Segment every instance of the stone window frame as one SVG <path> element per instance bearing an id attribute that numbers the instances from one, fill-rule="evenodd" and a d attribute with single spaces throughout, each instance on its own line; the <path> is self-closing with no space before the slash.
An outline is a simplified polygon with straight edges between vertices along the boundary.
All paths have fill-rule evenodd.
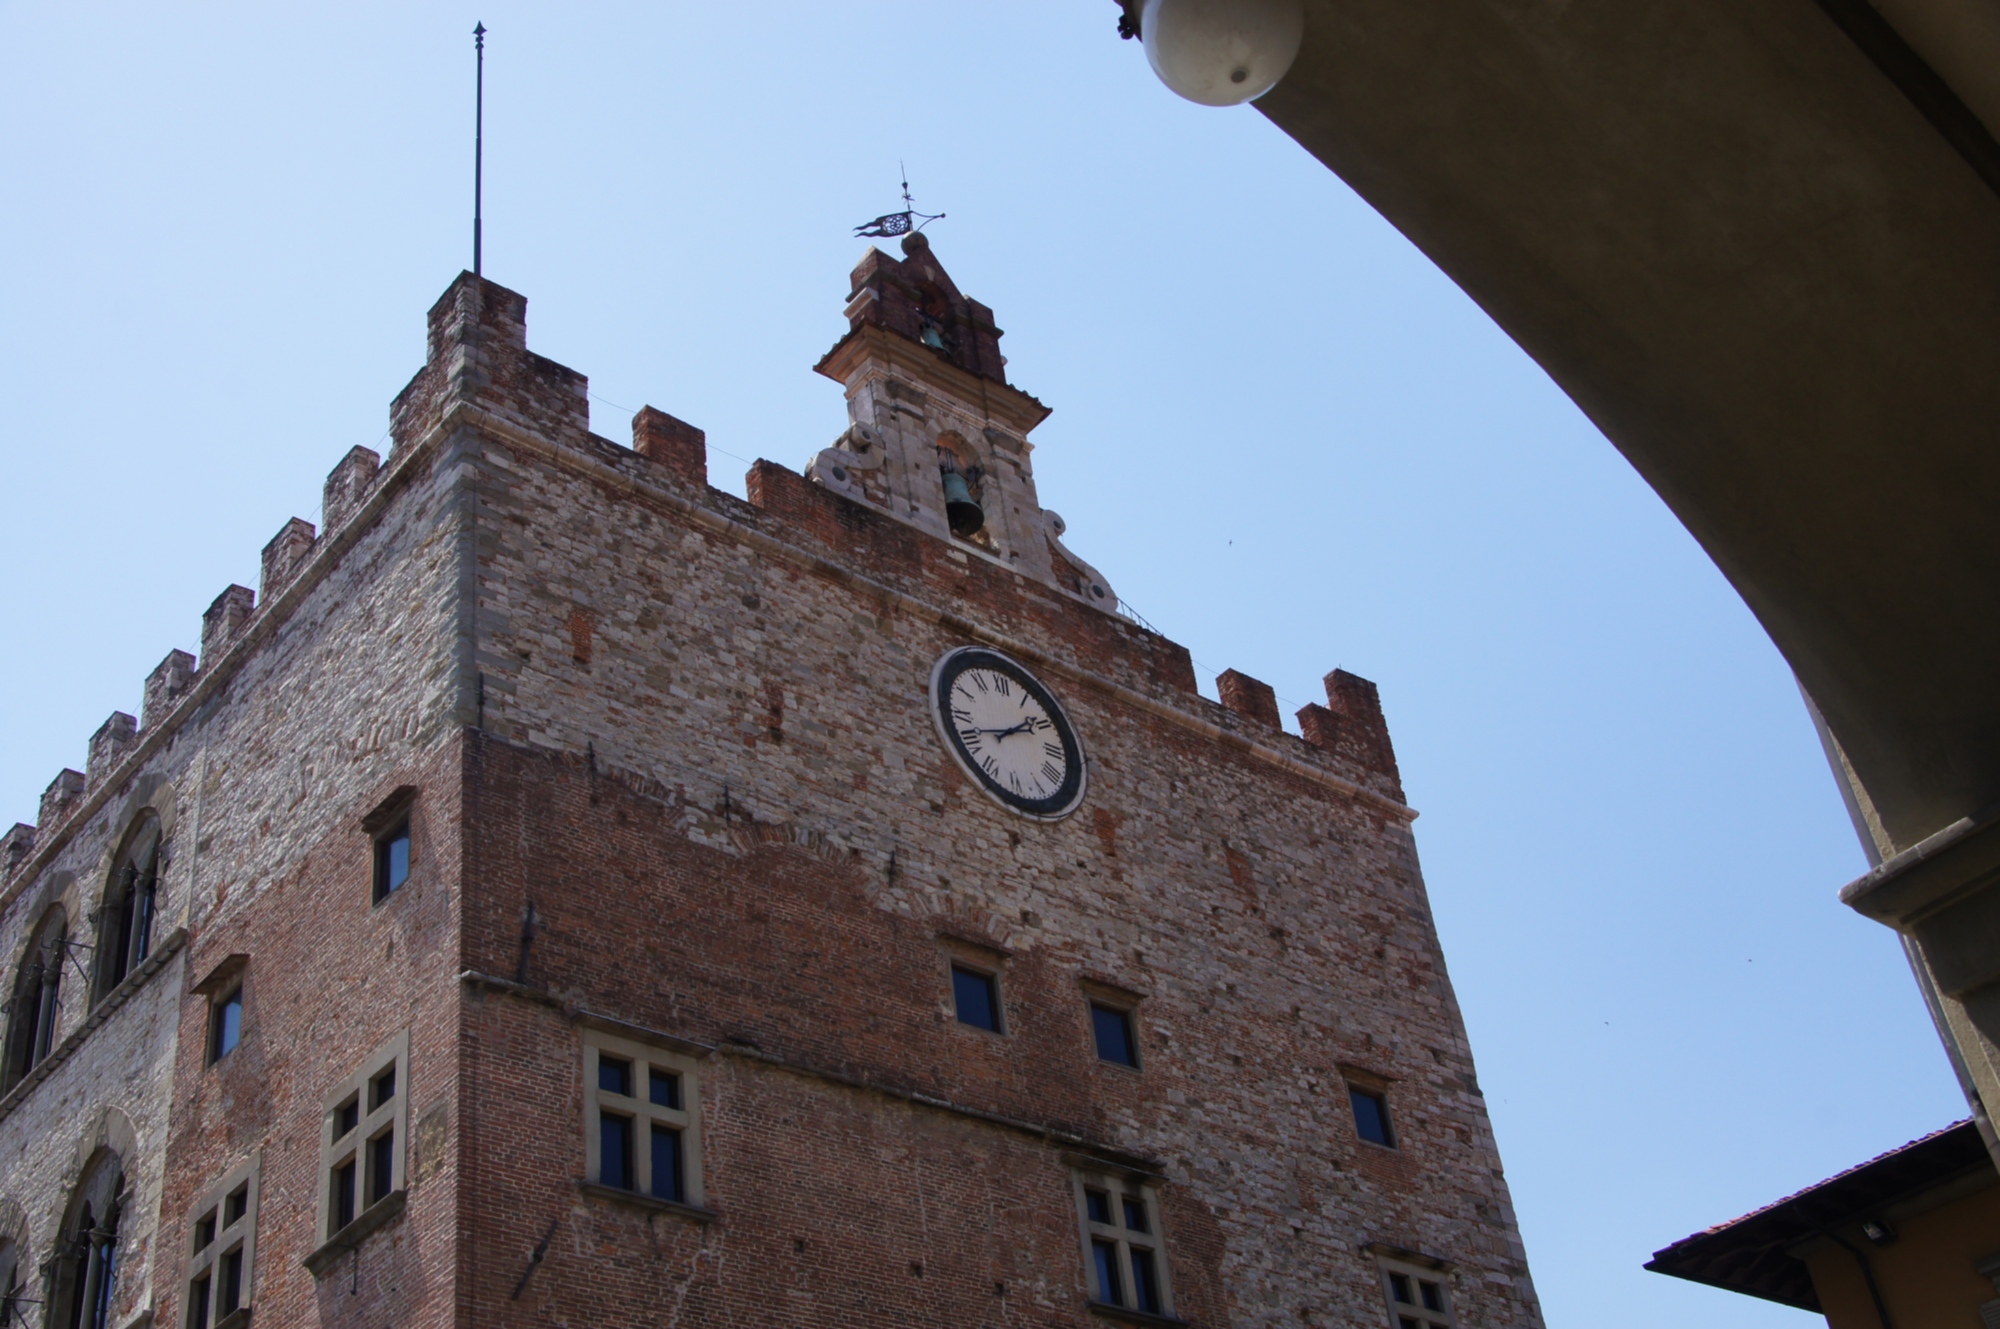
<path id="1" fill-rule="evenodd" d="M 1011 1038 L 1014 1024 L 1007 1011 L 1008 984 L 1005 975 L 1006 964 L 1012 957 L 1012 952 L 989 941 L 948 932 L 939 934 L 938 941 L 943 967 L 945 1007 L 954 1026 L 973 1030 L 988 1037 Z M 989 1028 L 959 1018 L 954 969 L 962 969 L 987 979 L 991 985 L 996 1027 Z"/>
<path id="2" fill-rule="evenodd" d="M 60 1041 L 57 1035 L 62 1023 L 61 986 L 63 964 L 70 959 L 70 917 L 63 903 L 51 903 L 28 932 L 17 958 L 9 990 L 7 1032 L 4 1047 L 5 1063 L 0 1065 L 0 1090 L 7 1090 L 24 1080 L 53 1052 Z"/>
<path id="3" fill-rule="evenodd" d="M 1099 1160 L 1073 1157 L 1069 1160 L 1082 1270 L 1089 1309 L 1094 1313 L 1151 1324 L 1178 1324 L 1165 1233 L 1158 1201 L 1162 1178 Z M 1135 1269 L 1130 1253 L 1136 1248 L 1151 1253 L 1158 1309 L 1150 1312 L 1138 1308 L 1130 1291 Z M 1095 1247 L 1102 1241 L 1116 1248 L 1117 1275 L 1129 1285 L 1119 1290 L 1123 1300 L 1109 1300 L 1100 1284 Z M 1142 1205 L 1148 1231 L 1140 1234 L 1124 1226 L 1124 1201 L 1135 1198 Z M 1090 1216 L 1088 1194 L 1094 1190 L 1107 1194 L 1112 1223 L 1098 1223 Z"/>
<path id="4" fill-rule="evenodd" d="M 254 1298 L 256 1233 L 260 1193 L 261 1153 L 255 1152 L 204 1190 L 188 1211 L 184 1243 L 182 1287 L 186 1298 L 185 1325 L 206 1325 L 210 1329 L 231 1329 L 248 1323 Z M 241 1277 L 237 1306 L 228 1312 L 221 1309 L 222 1286 L 216 1273 L 225 1255 L 241 1253 Z M 234 1222 L 226 1222 L 226 1201 L 240 1188 L 246 1191 L 244 1211 Z M 196 1285 L 205 1281 L 200 1293 L 207 1303 L 206 1319 L 196 1312 Z M 208 1240 L 197 1248 L 196 1243 L 204 1220 L 215 1223 Z"/>
<path id="5" fill-rule="evenodd" d="M 415 786 L 403 785 L 393 791 L 361 819 L 361 828 L 369 837 L 368 870 L 371 908 L 378 908 L 397 897 L 415 878 L 416 859 L 415 814 L 419 791 Z M 384 848 L 400 831 L 408 843 L 406 872 L 403 881 L 385 887 Z"/>
<path id="6" fill-rule="evenodd" d="M 621 1025 L 614 1027 L 586 1026 L 582 1032 L 582 1127 L 585 1171 L 580 1184 L 590 1194 L 701 1218 L 713 1217 L 707 1206 L 703 1158 L 700 1052 L 645 1037 L 641 1031 Z M 633 1121 L 633 1187 L 602 1181 L 601 1116 L 608 1105 L 613 1114 Z M 651 1194 L 652 1125 L 670 1126 L 680 1134 L 682 1197 L 676 1201 Z M 612 1094 L 599 1088 L 600 1057 L 604 1052 L 631 1063 L 634 1093 L 628 1097 Z M 650 1102 L 649 1075 L 655 1066 L 679 1077 L 679 1109 Z"/>
<path id="7" fill-rule="evenodd" d="M 1374 1256 L 1390 1329 L 1456 1329 L 1458 1322 L 1453 1313 L 1448 1263 L 1431 1257 L 1371 1244 L 1370 1253 Z M 1435 1292 L 1438 1306 L 1430 1307 L 1425 1295 L 1426 1290 Z M 1397 1295 L 1404 1290 L 1411 1295 L 1406 1299 Z"/>
<path id="8" fill-rule="evenodd" d="M 1358 1144 L 1373 1148 L 1401 1152 L 1404 1141 L 1398 1122 L 1398 1114 L 1391 1105 L 1392 1078 L 1357 1066 L 1342 1064 L 1337 1067 L 1348 1097 L 1349 1120 Z M 1386 1143 L 1368 1139 L 1361 1134 L 1359 1121 L 1354 1109 L 1353 1097 L 1357 1092 L 1373 1097 L 1379 1101 L 1384 1126 L 1389 1137 Z"/>
<path id="9" fill-rule="evenodd" d="M 1078 981 L 1086 1001 L 1087 1031 L 1094 1060 L 1097 1064 L 1130 1074 L 1144 1073 L 1146 1058 L 1140 1037 L 1140 1008 L 1148 999 L 1148 994 L 1097 978 L 1085 976 Z M 1098 1007 L 1117 1012 L 1124 1017 L 1133 1061 L 1128 1063 L 1104 1057 L 1098 1045 L 1095 1011 Z"/>
<path id="10" fill-rule="evenodd" d="M 408 1113 L 411 1094 L 409 1070 L 410 1037 L 407 1028 L 380 1045 L 355 1071 L 324 1095 L 316 1212 L 321 1240 L 328 1245 L 337 1245 L 345 1234 L 357 1240 L 398 1212 L 407 1187 Z M 390 1185 L 379 1194 L 370 1197 L 368 1146 L 383 1136 L 385 1128 L 392 1133 Z M 337 1213 L 333 1182 L 334 1170 L 351 1160 L 355 1166 L 356 1203 L 352 1220 L 336 1228 Z M 367 1097 L 384 1070 L 395 1072 L 394 1091 L 390 1099 L 371 1107 Z M 339 1114 L 351 1101 L 359 1106 L 357 1125 L 336 1136 Z"/>

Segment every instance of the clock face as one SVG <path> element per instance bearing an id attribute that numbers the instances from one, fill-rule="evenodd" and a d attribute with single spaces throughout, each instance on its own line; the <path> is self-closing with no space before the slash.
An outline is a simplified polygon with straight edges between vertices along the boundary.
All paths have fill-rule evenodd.
<path id="1" fill-rule="evenodd" d="M 1065 816 L 1081 804 L 1086 772 L 1080 745 L 1064 711 L 1051 693 L 1021 666 L 995 651 L 967 646 L 947 653 L 933 668 L 930 689 L 931 712 L 944 744 L 964 769 L 989 796 L 1022 815 L 1051 821 Z"/>

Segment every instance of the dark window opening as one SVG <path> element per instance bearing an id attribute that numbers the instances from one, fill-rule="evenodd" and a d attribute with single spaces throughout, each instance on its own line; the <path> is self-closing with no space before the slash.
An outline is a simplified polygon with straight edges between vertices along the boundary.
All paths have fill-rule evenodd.
<path id="1" fill-rule="evenodd" d="M 996 981 L 993 976 L 953 964 L 951 970 L 957 1019 L 962 1023 L 996 1032 L 1000 1031 L 1000 1009 Z"/>
<path id="2" fill-rule="evenodd" d="M 600 1155 L 599 1184 L 630 1190 L 634 1188 L 633 1132 L 631 1118 L 600 1111 L 599 1151 Z"/>
<path id="3" fill-rule="evenodd" d="M 110 991 L 143 963 L 150 953 L 150 937 L 156 907 L 162 850 L 157 824 L 149 819 L 146 828 L 134 839 L 105 897 L 99 939 L 98 994 Z"/>
<path id="4" fill-rule="evenodd" d="M 356 1191 L 357 1169 L 355 1161 L 350 1159 L 335 1168 L 332 1173 L 331 1186 L 333 1193 L 331 1235 L 350 1225 L 356 1217 Z"/>
<path id="5" fill-rule="evenodd" d="M 366 1200 L 371 1205 L 388 1196 L 393 1188 L 395 1152 L 395 1136 L 393 1129 L 369 1141 L 369 1192 Z"/>
<path id="6" fill-rule="evenodd" d="M 1410 1281 L 1406 1275 L 1392 1272 L 1389 1276 L 1394 1301 L 1405 1304 L 1414 1304 Z"/>
<path id="7" fill-rule="evenodd" d="M 238 1188 L 229 1195 L 224 1202 L 222 1226 L 226 1228 L 233 1225 L 243 1218 L 247 1210 L 248 1185 Z"/>
<path id="8" fill-rule="evenodd" d="M 1148 1232 L 1144 1202 L 1136 1198 L 1128 1196 L 1123 1198 L 1124 1225 L 1129 1230 L 1143 1234 Z"/>
<path id="9" fill-rule="evenodd" d="M 1360 1138 L 1383 1146 L 1395 1147 L 1385 1095 L 1356 1087 L 1350 1087 L 1350 1099 L 1355 1119 L 1357 1132 Z"/>
<path id="10" fill-rule="evenodd" d="M 1085 1192 L 1088 1217 L 1091 1222 L 1108 1225 L 1112 1223 L 1111 1210 L 1107 1193 L 1100 1190 L 1090 1189 Z"/>
<path id="11" fill-rule="evenodd" d="M 1130 1012 L 1093 1002 L 1090 1007 L 1098 1057 L 1102 1060 L 1136 1068 L 1138 1064 L 1136 1041 Z"/>
<path id="12" fill-rule="evenodd" d="M 1100 1301 L 1113 1306 L 1122 1306 L 1126 1304 L 1117 1267 L 1117 1246 L 1115 1242 L 1093 1239 L 1092 1246 Z"/>
<path id="13" fill-rule="evenodd" d="M 1134 1247 L 1131 1251 L 1135 1308 L 1140 1311 L 1152 1314 L 1163 1314 L 1163 1306 L 1159 1295 L 1157 1273 L 1153 1251 Z"/>
<path id="14" fill-rule="evenodd" d="M 1421 1292 L 1422 1302 L 1426 1310 L 1442 1313 L 1445 1309 L 1440 1286 L 1436 1283 L 1420 1280 L 1419 1284 Z"/>
<path id="15" fill-rule="evenodd" d="M 651 1129 L 652 1174 L 651 1193 L 657 1198 L 679 1202 L 685 1199 L 681 1147 L 681 1132 L 655 1123 Z"/>
<path id="16" fill-rule="evenodd" d="M 218 1289 L 219 1313 L 227 1315 L 239 1309 L 241 1304 L 243 1273 L 243 1251 L 241 1246 L 222 1255 L 220 1262 L 220 1284 Z"/>
<path id="17" fill-rule="evenodd" d="M 1398 1324 L 1399 1329 L 1426 1329 L 1418 1320 L 1408 1317 L 1399 1317 Z"/>
<path id="18" fill-rule="evenodd" d="M 211 1012 L 209 1050 L 209 1061 L 212 1065 L 233 1050 L 240 1043 L 242 1010 L 242 989 L 238 987 L 213 1006 Z"/>
<path id="19" fill-rule="evenodd" d="M 374 900 L 379 904 L 408 880 L 410 862 L 410 840 L 409 821 L 405 818 L 376 838 L 374 852 Z"/>
<path id="20" fill-rule="evenodd" d="M 190 1329 L 210 1329 L 210 1294 L 211 1284 L 208 1276 L 204 1275 L 191 1283 L 189 1312 L 187 1322 Z"/>
<path id="21" fill-rule="evenodd" d="M 389 1068 L 376 1077 L 370 1083 L 370 1096 L 369 1109 L 371 1113 L 396 1096 L 396 1071 L 393 1064 Z"/>
<path id="22" fill-rule="evenodd" d="M 600 1091 L 623 1097 L 631 1097 L 632 1085 L 632 1066 L 629 1061 L 600 1055 L 598 1066 L 598 1087 Z"/>
<path id="23" fill-rule="evenodd" d="M 674 1110 L 681 1110 L 680 1079 L 679 1075 L 651 1067 L 649 1074 L 649 1091 L 651 1103 Z"/>
<path id="24" fill-rule="evenodd" d="M 194 1234 L 193 1249 L 198 1253 L 213 1243 L 217 1229 L 215 1213 L 211 1212 L 196 1222 Z"/>
<path id="25" fill-rule="evenodd" d="M 360 1121 L 360 1103 L 357 1097 L 335 1110 L 334 1140 L 337 1142 L 355 1130 Z"/>

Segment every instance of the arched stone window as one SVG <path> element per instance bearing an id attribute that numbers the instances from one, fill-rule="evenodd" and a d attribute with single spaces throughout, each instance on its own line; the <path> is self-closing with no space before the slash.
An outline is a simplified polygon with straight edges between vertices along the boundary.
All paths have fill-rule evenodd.
<path id="1" fill-rule="evenodd" d="M 56 1329 L 113 1329 L 112 1313 L 118 1274 L 118 1226 L 125 1200 L 125 1180 L 119 1155 L 102 1148 L 93 1157 L 71 1199 L 52 1260 L 48 1266 L 45 1303 L 49 1312 L 46 1323 Z"/>
<path id="2" fill-rule="evenodd" d="M 0 1079 L 0 1091 L 13 1086 L 52 1050 L 59 1009 L 59 992 L 67 944 L 67 917 L 60 905 L 51 907 L 22 952 L 8 1006 L 8 1034 L 4 1072 Z"/>
<path id="3" fill-rule="evenodd" d="M 149 957 L 164 847 L 159 820 L 149 813 L 131 830 L 107 888 L 98 920 L 96 998 L 108 993 Z"/>

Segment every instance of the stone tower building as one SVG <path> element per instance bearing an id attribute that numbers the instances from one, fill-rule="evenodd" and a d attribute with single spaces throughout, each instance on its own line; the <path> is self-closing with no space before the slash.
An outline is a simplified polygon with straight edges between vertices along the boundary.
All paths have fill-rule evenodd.
<path id="1" fill-rule="evenodd" d="M 802 475 L 759 461 L 743 502 L 708 486 L 702 432 L 648 407 L 627 448 L 589 432 L 585 378 L 527 350 L 524 297 L 465 273 L 430 311 L 427 363 L 394 403 L 388 459 L 356 448 L 329 477 L 321 530 L 295 519 L 265 548 L 260 592 L 231 586 L 205 614 L 199 662 L 174 652 L 147 681 L 141 721 L 115 714 L 1 851 L 0 956 L 9 997 L 0 1118 L 0 1291 L 30 1323 L 75 1326 L 909 1325 L 1539 1326 L 1539 1311 L 1423 888 L 1396 766 L 1373 685 L 1339 671 L 1287 735 L 1270 687 L 1231 671 L 1204 701 L 1184 649 L 1130 621 L 1036 493 L 1028 436 L 1047 409 L 1008 383 L 990 310 L 961 295 L 920 235 L 856 268 L 845 334 L 818 367 L 846 387 L 848 426 Z"/>

